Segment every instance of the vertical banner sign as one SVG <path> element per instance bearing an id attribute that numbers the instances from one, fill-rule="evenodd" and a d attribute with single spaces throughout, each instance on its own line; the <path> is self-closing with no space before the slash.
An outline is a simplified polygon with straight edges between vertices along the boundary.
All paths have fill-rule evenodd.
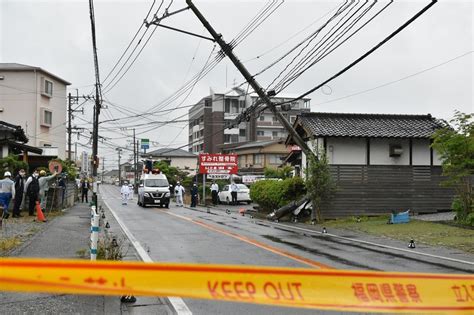
<path id="1" fill-rule="evenodd" d="M 82 154 L 81 164 L 82 166 L 81 168 L 83 173 L 88 174 L 89 172 L 89 156 L 87 152 L 83 151 Z"/>
<path id="2" fill-rule="evenodd" d="M 199 154 L 199 174 L 237 174 L 238 170 L 238 156 L 235 154 Z"/>
<path id="3" fill-rule="evenodd" d="M 149 150 L 149 139 L 141 139 L 141 149 L 147 150 L 148 148 Z"/>

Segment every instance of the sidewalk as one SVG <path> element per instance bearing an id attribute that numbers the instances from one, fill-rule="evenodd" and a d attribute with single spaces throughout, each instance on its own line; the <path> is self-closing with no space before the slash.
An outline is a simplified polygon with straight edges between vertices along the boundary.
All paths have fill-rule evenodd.
<path id="1" fill-rule="evenodd" d="M 136 303 L 130 304 L 122 304 L 119 297 L 109 296 L 97 296 L 52 294 L 0 292 L 0 314 L 7 314 L 131 314 L 172 314 L 169 308 L 163 299 L 150 297 L 137 297 Z M 69 208 L 61 215 L 50 215 L 50 220 L 46 223 L 33 222 L 31 217 L 22 218 L 22 225 L 16 224 L 12 220 L 9 226 L 9 235 L 14 235 L 14 227 L 25 226 L 36 229 L 36 234 L 26 239 L 22 245 L 7 254 L 11 257 L 30 257 L 76 259 L 81 259 L 80 255 L 85 253 L 85 259 L 89 259 L 90 223 L 90 206 L 85 203 L 76 203 L 73 207 Z M 122 243 L 123 261 L 135 261 L 140 260 L 135 250 L 108 209 L 104 207 L 105 218 L 101 220 L 101 233 L 105 232 L 104 226 L 108 222 L 109 226 L 106 232 Z"/>
<path id="2" fill-rule="evenodd" d="M 63 213 L 49 222 L 35 235 L 18 248 L 10 253 L 10 256 L 17 257 L 67 258 L 72 259 L 78 259 L 77 251 L 89 248 L 90 212 L 88 205 L 84 204 L 77 204 Z M 1 314 L 30 314 L 45 313 L 68 314 L 120 314 L 120 300 L 116 297 L 56 294 L 16 293 L 6 292 L 0 292 Z"/>

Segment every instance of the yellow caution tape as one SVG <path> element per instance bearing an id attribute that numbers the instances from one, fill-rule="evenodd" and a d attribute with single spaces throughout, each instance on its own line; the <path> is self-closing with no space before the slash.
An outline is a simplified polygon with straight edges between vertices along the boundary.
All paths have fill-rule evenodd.
<path id="1" fill-rule="evenodd" d="M 0 291 L 26 291 L 79 294 L 157 296 L 176 296 L 180 297 L 263 304 L 316 309 L 371 312 L 474 314 L 474 275 L 464 275 L 332 270 L 318 269 L 259 267 L 157 263 L 121 262 L 90 262 L 74 260 L 16 259 L 0 259 Z"/>

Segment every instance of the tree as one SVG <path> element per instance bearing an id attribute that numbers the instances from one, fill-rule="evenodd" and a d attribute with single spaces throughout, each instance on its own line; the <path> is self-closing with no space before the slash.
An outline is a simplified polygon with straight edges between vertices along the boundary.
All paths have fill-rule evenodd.
<path id="1" fill-rule="evenodd" d="M 279 178 L 284 179 L 289 178 L 291 177 L 291 173 L 294 169 L 290 166 L 287 165 L 282 167 L 276 168 L 265 168 L 264 172 L 265 178 Z"/>
<path id="2" fill-rule="evenodd" d="M 307 156 L 309 164 L 308 165 L 306 183 L 306 188 L 312 203 L 311 221 L 323 222 L 322 209 L 332 197 L 336 189 L 335 183 L 331 176 L 329 164 L 325 152 L 320 150 L 314 146 L 314 150 L 319 158 L 313 155 Z"/>
<path id="3" fill-rule="evenodd" d="M 187 176 L 190 174 L 188 172 L 182 171 L 175 167 L 171 166 L 165 161 L 155 161 L 153 164 L 153 168 L 158 169 L 166 176 L 170 184 L 174 186 L 179 180 L 183 186 L 192 183 L 192 177 Z"/>
<path id="4" fill-rule="evenodd" d="M 457 213 L 457 217 L 459 221 L 464 222 L 468 220 L 474 220 L 474 215 L 473 188 L 472 177 L 474 173 L 474 129 L 473 114 L 467 114 L 456 111 L 453 119 L 450 121 L 451 125 L 446 125 L 444 128 L 437 130 L 433 136 L 433 142 L 432 146 L 440 155 L 442 161 L 443 175 L 448 177 L 443 183 L 443 185 L 453 187 L 456 193 L 456 197 L 453 203 L 453 208 Z"/>

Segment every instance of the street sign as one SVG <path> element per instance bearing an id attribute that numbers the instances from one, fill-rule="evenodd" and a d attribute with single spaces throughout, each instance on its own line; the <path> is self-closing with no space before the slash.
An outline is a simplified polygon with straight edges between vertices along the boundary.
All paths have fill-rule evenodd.
<path id="1" fill-rule="evenodd" d="M 218 179 L 227 180 L 231 177 L 230 176 L 229 174 L 207 174 L 207 179 L 216 180 Z"/>
<path id="2" fill-rule="evenodd" d="M 141 148 L 144 149 L 149 149 L 149 139 L 141 139 Z"/>
<path id="3" fill-rule="evenodd" d="M 257 182 L 260 179 L 264 179 L 264 176 L 262 175 L 246 175 L 242 176 L 242 181 L 244 184 L 248 184 Z"/>
<path id="4" fill-rule="evenodd" d="M 200 164 L 199 165 L 199 174 L 237 174 L 238 168 L 238 159 L 236 154 L 200 154 L 199 157 Z"/>
<path id="5" fill-rule="evenodd" d="M 49 162 L 48 168 L 51 173 L 55 173 L 54 172 L 58 173 L 58 174 L 62 172 L 62 164 L 58 161 L 57 161 L 54 160 Z"/>

